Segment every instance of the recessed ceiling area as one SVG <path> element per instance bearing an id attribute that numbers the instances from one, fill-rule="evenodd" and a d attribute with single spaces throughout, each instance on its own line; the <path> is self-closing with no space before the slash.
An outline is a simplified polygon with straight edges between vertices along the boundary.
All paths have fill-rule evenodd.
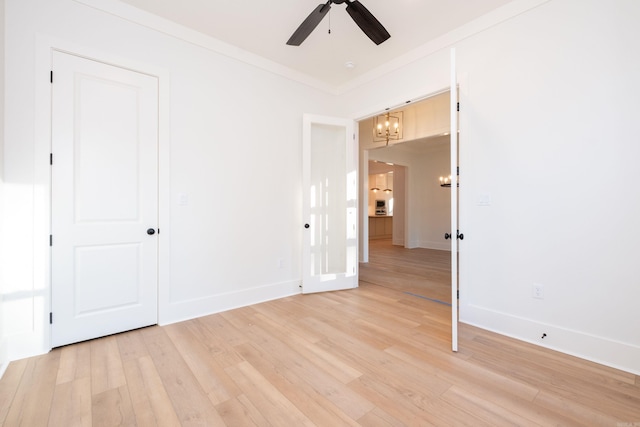
<path id="1" fill-rule="evenodd" d="M 447 145 L 450 143 L 450 135 L 438 135 L 404 142 L 396 143 L 388 147 L 380 148 L 387 150 L 397 150 L 417 154 L 424 153 L 436 146 Z"/>
<path id="2" fill-rule="evenodd" d="M 387 155 L 392 152 L 398 151 L 420 155 L 432 151 L 434 147 L 446 145 L 447 147 L 450 143 L 450 137 L 447 135 L 441 135 L 404 142 L 398 142 L 385 147 L 370 150 L 381 153 L 376 156 L 378 157 Z M 380 161 L 370 160 L 369 165 L 369 174 L 376 174 L 387 173 L 393 171 L 393 165 Z"/>
<path id="3" fill-rule="evenodd" d="M 440 94 L 411 103 L 388 112 L 393 116 L 402 111 L 404 119 L 402 125 L 412 129 L 412 132 L 404 132 L 404 139 L 390 140 L 387 146 L 383 145 L 376 148 L 369 148 L 370 153 L 375 153 L 375 157 L 379 159 L 387 154 L 401 152 L 418 156 L 433 151 L 435 147 L 450 146 L 450 133 L 442 130 L 449 128 L 449 99 L 450 93 L 447 91 Z M 369 119 L 364 119 L 359 122 L 360 138 L 360 144 L 367 144 L 367 140 L 373 131 L 374 122 Z M 383 162 L 374 166 L 378 169 L 384 169 Z M 417 127 L 423 129 L 416 134 Z M 423 126 L 430 122 L 433 126 Z M 440 114 L 433 113 L 435 108 Z M 383 172 L 369 172 L 371 173 L 385 173 Z M 436 129 L 440 129 L 436 132 L 432 132 Z"/>
<path id="4" fill-rule="evenodd" d="M 332 86 L 338 87 L 368 72 L 392 61 L 445 34 L 513 1 L 511 0 L 364 0 L 360 1 L 382 24 L 392 37 L 380 45 L 375 45 L 360 29 L 347 13 L 345 4 L 333 4 L 328 14 L 300 46 L 287 46 L 286 42 L 300 24 L 321 2 L 317 0 L 279 0 L 275 2 L 260 0 L 119 0 L 124 3 L 204 34 L 262 57 Z"/>

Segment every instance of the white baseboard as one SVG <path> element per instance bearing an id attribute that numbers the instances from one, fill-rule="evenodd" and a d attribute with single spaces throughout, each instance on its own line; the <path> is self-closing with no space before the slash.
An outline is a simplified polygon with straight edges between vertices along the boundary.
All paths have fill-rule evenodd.
<path id="1" fill-rule="evenodd" d="M 0 380 L 1 380 L 9 364 L 10 363 L 8 359 L 7 344 L 6 338 L 0 336 Z"/>
<path id="2" fill-rule="evenodd" d="M 6 371 L 7 367 L 8 369 L 9 362 L 5 362 L 0 364 L 0 380 L 1 380 L 3 376 Z"/>
<path id="3" fill-rule="evenodd" d="M 442 242 L 438 241 L 427 241 L 422 240 L 418 241 L 410 241 L 410 246 L 407 246 L 407 248 L 421 248 L 438 250 L 451 251 L 451 243 L 443 240 Z"/>
<path id="4" fill-rule="evenodd" d="M 235 292 L 230 292 L 213 295 L 202 298 L 172 303 L 165 307 L 161 307 L 161 317 L 158 324 L 165 325 L 208 315 L 246 306 L 294 295 L 301 293 L 300 281 L 290 281 L 260 286 Z"/>
<path id="5" fill-rule="evenodd" d="M 616 341 L 582 332 L 547 324 L 474 305 L 460 305 L 460 321 L 464 323 L 537 345 L 637 375 L 640 375 L 640 347 L 630 344 Z"/>

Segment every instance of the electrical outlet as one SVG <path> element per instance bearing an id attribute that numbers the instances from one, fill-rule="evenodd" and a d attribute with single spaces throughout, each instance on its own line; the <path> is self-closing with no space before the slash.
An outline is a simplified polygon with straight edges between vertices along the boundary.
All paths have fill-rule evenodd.
<path id="1" fill-rule="evenodd" d="M 544 286 L 540 284 L 534 283 L 532 289 L 532 297 L 538 299 L 544 299 Z"/>

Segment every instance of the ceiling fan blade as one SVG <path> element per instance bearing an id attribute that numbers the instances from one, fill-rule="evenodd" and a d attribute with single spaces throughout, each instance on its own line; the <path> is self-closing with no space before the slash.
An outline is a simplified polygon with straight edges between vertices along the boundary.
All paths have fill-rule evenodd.
<path id="1" fill-rule="evenodd" d="M 299 46 L 304 41 L 323 19 L 330 9 L 330 5 L 331 1 L 326 2 L 328 3 L 318 5 L 311 13 L 301 24 L 292 35 L 286 44 L 293 46 Z"/>
<path id="2" fill-rule="evenodd" d="M 390 38 L 390 35 L 378 20 L 372 15 L 370 11 L 357 0 L 348 3 L 346 9 L 350 16 L 367 36 L 377 45 L 378 45 Z"/>

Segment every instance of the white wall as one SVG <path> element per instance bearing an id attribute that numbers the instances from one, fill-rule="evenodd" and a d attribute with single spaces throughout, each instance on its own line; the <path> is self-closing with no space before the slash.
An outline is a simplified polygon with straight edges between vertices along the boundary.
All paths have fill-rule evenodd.
<path id="1" fill-rule="evenodd" d="M 301 245 L 301 126 L 303 113 L 330 114 L 334 97 L 215 52 L 69 0 L 6 0 L 6 77 L 5 186 L 7 212 L 4 219 L 11 227 L 6 239 L 9 250 L 2 266 L 7 282 L 2 297 L 11 301 L 5 304 L 5 314 L 13 319 L 6 327 L 10 342 L 9 355 L 12 359 L 48 350 L 48 213 L 43 207 L 48 206 L 48 145 L 46 131 L 47 80 L 49 69 L 49 46 L 77 51 L 94 58 L 124 64 L 160 75 L 161 84 L 160 261 L 160 321 L 166 323 L 299 292 Z M 189 205 L 177 205 L 180 193 L 187 194 Z"/>
<path id="2" fill-rule="evenodd" d="M 5 326 L 6 320 L 4 314 L 4 303 L 3 299 L 4 291 L 4 276 L 2 268 L 5 250 L 4 223 L 4 120 L 4 89 L 5 81 L 4 77 L 5 57 L 4 53 L 5 29 L 4 11 L 5 9 L 4 0 L 0 0 L 0 196 L 0 378 L 8 363 L 7 345 L 7 341 L 5 337 Z"/>
<path id="3" fill-rule="evenodd" d="M 462 321 L 640 374 L 640 279 L 637 271 L 640 207 L 640 199 L 637 195 L 640 122 L 640 57 L 636 54 L 640 37 L 640 3 L 635 0 L 553 0 L 456 43 L 461 96 L 460 189 L 460 227 L 466 238 L 460 245 L 460 317 Z M 398 98 L 398 93 L 410 98 L 448 86 L 449 50 L 444 48 L 384 77 L 384 82 L 372 81 L 342 96 L 343 105 L 358 116 L 371 105 L 380 106 Z M 544 299 L 532 299 L 532 284 L 544 284 Z M 479 199 L 490 197 L 490 206 L 479 206 Z"/>
<path id="4" fill-rule="evenodd" d="M 406 239 L 406 219 L 407 215 L 406 211 L 407 189 L 407 167 L 399 165 L 394 165 L 393 169 L 394 171 L 394 216 L 392 226 L 392 244 L 397 245 L 404 246 Z"/>

